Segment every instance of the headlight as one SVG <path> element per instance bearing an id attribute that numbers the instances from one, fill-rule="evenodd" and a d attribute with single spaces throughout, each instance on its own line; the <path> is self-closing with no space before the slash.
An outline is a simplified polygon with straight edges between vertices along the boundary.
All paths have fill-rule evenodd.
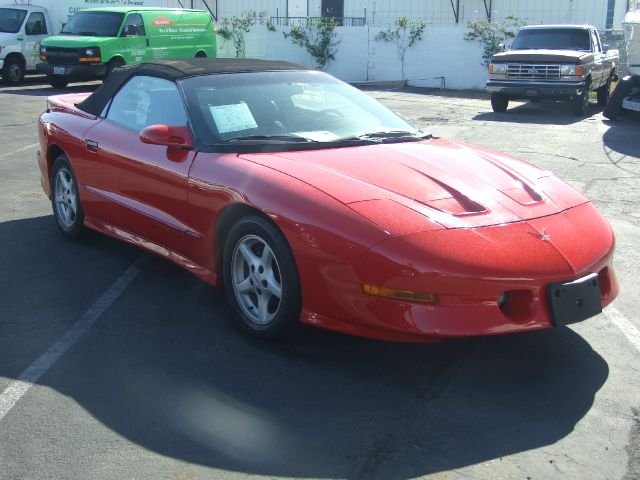
<path id="1" fill-rule="evenodd" d="M 489 65 L 489 73 L 498 74 L 502 74 L 506 73 L 507 65 L 502 63 L 498 63 L 494 64 L 493 63 Z"/>
<path id="2" fill-rule="evenodd" d="M 40 47 L 40 54 L 46 54 L 46 47 L 42 45 Z"/>
<path id="3" fill-rule="evenodd" d="M 80 49 L 79 60 L 81 62 L 90 62 L 95 63 L 101 61 L 101 52 L 99 47 L 89 47 Z"/>
<path id="4" fill-rule="evenodd" d="M 569 76 L 576 75 L 576 65 L 561 65 L 561 75 L 565 76 Z"/>

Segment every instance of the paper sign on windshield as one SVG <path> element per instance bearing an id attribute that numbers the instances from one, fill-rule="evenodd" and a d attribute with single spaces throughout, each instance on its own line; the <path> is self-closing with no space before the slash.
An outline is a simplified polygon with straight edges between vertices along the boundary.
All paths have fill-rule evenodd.
<path id="1" fill-rule="evenodd" d="M 220 134 L 257 128 L 257 124 L 246 103 L 215 106 L 209 106 L 211 114 Z"/>

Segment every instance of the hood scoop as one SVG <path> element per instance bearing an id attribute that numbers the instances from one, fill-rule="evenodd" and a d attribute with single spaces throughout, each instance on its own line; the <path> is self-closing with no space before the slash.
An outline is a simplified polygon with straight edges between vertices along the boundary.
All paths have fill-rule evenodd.
<path id="1" fill-rule="evenodd" d="M 440 187 L 440 188 L 449 195 L 438 198 L 429 200 L 417 200 L 420 202 L 434 209 L 457 216 L 477 214 L 484 213 L 488 211 L 486 207 L 475 201 L 470 198 L 451 186 L 429 175 L 414 168 L 409 167 L 417 174 L 427 178 L 432 182 Z"/>

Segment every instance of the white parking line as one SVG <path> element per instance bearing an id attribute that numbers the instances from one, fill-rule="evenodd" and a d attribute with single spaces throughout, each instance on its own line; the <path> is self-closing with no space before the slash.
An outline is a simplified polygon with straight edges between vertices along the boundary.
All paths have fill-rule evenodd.
<path id="1" fill-rule="evenodd" d="M 81 317 L 66 333 L 38 358 L 13 382 L 0 394 L 0 419 L 1 421 L 20 399 L 33 385 L 64 353 L 84 335 L 95 322 L 117 299 L 129 285 L 139 272 L 139 265 L 146 256 L 143 255 L 130 266 L 111 286 Z"/>
<path id="2" fill-rule="evenodd" d="M 604 311 L 606 315 L 623 333 L 636 349 L 640 351 L 640 330 L 636 327 L 619 311 L 614 306 L 609 306 Z"/>
<path id="3" fill-rule="evenodd" d="M 40 143 L 34 143 L 36 144 L 31 144 L 13 151 L 11 152 L 4 153 L 0 155 L 0 159 L 11 156 L 17 153 L 37 147 Z"/>

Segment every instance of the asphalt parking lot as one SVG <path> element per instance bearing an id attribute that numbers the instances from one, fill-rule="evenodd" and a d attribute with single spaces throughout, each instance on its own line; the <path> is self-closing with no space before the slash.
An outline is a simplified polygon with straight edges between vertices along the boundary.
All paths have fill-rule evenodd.
<path id="1" fill-rule="evenodd" d="M 289 344 L 268 345 L 248 338 L 233 326 L 223 293 L 163 260 L 95 233 L 75 243 L 64 239 L 55 226 L 48 200 L 42 192 L 35 158 L 37 117 L 45 108 L 45 96 L 60 93 L 34 77 L 19 89 L 0 86 L 0 455 L 0 479 L 235 479 L 246 478 L 411 479 L 640 479 L 640 325 L 638 269 L 640 262 L 640 118 L 627 116 L 617 123 L 607 122 L 593 103 L 587 118 L 575 118 L 566 104 L 514 104 L 506 114 L 493 114 L 485 94 L 426 91 L 421 89 L 368 90 L 369 94 L 433 134 L 502 151 L 551 170 L 589 196 L 609 220 L 617 235 L 616 267 L 621 286 L 621 296 L 601 315 L 570 327 L 526 334 L 470 339 L 424 345 L 386 343 L 312 330 Z M 95 84 L 72 85 L 69 92 L 95 88 Z"/>

